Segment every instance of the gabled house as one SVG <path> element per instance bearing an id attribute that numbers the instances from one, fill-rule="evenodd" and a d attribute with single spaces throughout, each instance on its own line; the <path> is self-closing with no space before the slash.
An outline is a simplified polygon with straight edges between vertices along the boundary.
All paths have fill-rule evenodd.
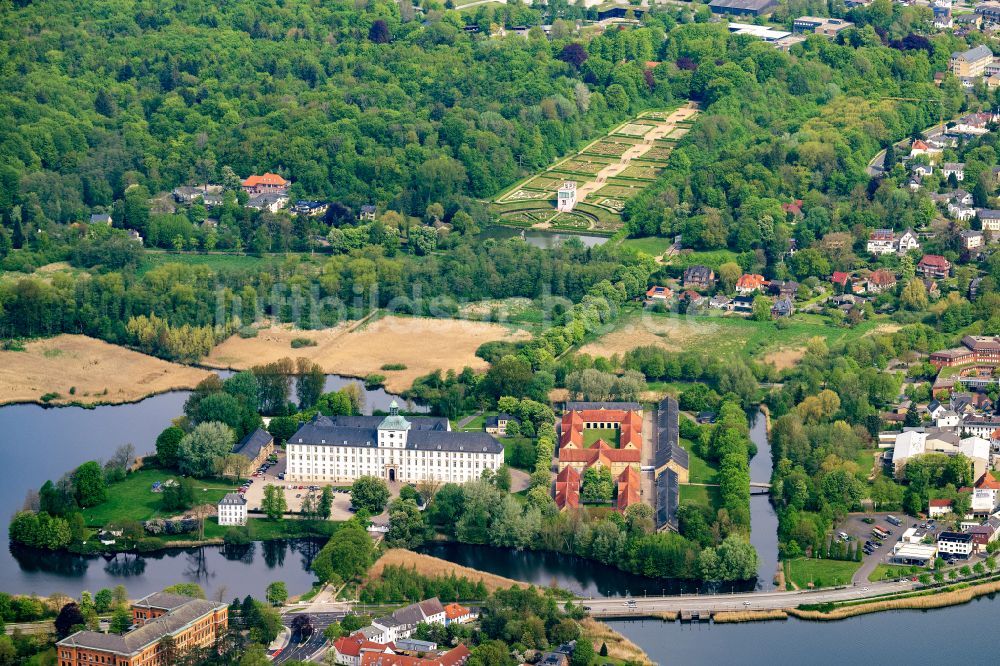
<path id="1" fill-rule="evenodd" d="M 290 183 L 279 175 L 269 172 L 259 176 L 253 175 L 242 181 L 241 185 L 246 192 L 252 196 L 267 193 L 285 193 Z"/>
<path id="2" fill-rule="evenodd" d="M 790 297 L 784 296 L 777 298 L 771 309 L 772 316 L 780 318 L 791 316 L 794 312 L 794 306 Z"/>
<path id="3" fill-rule="evenodd" d="M 714 286 L 716 277 L 714 272 L 711 268 L 701 265 L 693 265 L 685 269 L 683 276 L 683 286 L 686 288 L 690 287 L 707 289 Z"/>
<path id="4" fill-rule="evenodd" d="M 110 215 L 106 213 L 101 213 L 99 214 L 92 214 L 89 219 L 89 224 L 101 224 L 109 226 L 113 225 L 112 224 L 112 219 Z"/>
<path id="5" fill-rule="evenodd" d="M 993 239 L 1000 237 L 1000 210 L 980 208 L 975 211 L 981 223 L 982 231 L 990 233 Z"/>
<path id="6" fill-rule="evenodd" d="M 947 202 L 946 208 L 949 216 L 956 220 L 965 221 L 972 219 L 976 213 L 975 208 L 970 204 L 964 204 L 957 200 L 953 199 Z"/>
<path id="7" fill-rule="evenodd" d="M 736 294 L 744 295 L 754 293 L 760 290 L 769 283 L 762 275 L 756 274 L 743 274 L 738 279 L 735 285 Z"/>
<path id="8" fill-rule="evenodd" d="M 867 249 L 868 253 L 878 256 L 879 255 L 891 254 L 896 252 L 895 235 L 891 229 L 876 229 L 869 234 L 869 238 L 867 242 Z"/>
<path id="9" fill-rule="evenodd" d="M 915 176 L 921 178 L 928 177 L 933 175 L 934 170 L 933 166 L 925 164 L 915 164 L 911 169 L 911 173 Z"/>
<path id="10" fill-rule="evenodd" d="M 878 269 L 871 274 L 868 279 L 868 293 L 881 293 L 892 290 L 896 287 L 897 281 L 896 277 L 893 272 L 886 269 Z"/>
<path id="11" fill-rule="evenodd" d="M 773 295 L 794 299 L 797 294 L 799 286 L 800 284 L 794 281 L 772 280 L 768 285 L 768 292 Z"/>
<path id="12" fill-rule="evenodd" d="M 941 167 L 942 173 L 945 179 L 955 176 L 957 181 L 964 181 L 964 175 L 965 163 L 943 163 Z"/>
<path id="13" fill-rule="evenodd" d="M 982 249 L 984 245 L 984 236 L 982 231 L 974 230 L 965 230 L 960 233 L 960 240 L 962 248 L 965 252 L 972 254 L 978 254 Z"/>
<path id="14" fill-rule="evenodd" d="M 911 146 L 910 156 L 911 158 L 923 155 L 930 157 L 929 161 L 933 164 L 938 156 L 942 154 L 942 149 L 931 145 L 923 140 L 918 139 L 913 142 Z"/>
<path id="15" fill-rule="evenodd" d="M 665 303 L 673 297 L 673 291 L 668 287 L 660 285 L 654 285 L 649 288 L 646 293 L 646 300 L 647 304 L 661 303 Z"/>
<path id="16" fill-rule="evenodd" d="M 851 275 L 846 272 L 834 271 L 830 279 L 830 280 L 833 285 L 837 286 L 846 291 Z"/>
<path id="17" fill-rule="evenodd" d="M 292 212 L 311 217 L 318 217 L 324 215 L 327 211 L 329 207 L 328 203 L 320 201 L 298 200 L 292 208 Z"/>
<path id="18" fill-rule="evenodd" d="M 896 239 L 896 245 L 897 253 L 901 255 L 912 250 L 919 249 L 920 245 L 916 234 L 913 229 L 907 227 Z"/>
<path id="19" fill-rule="evenodd" d="M 941 278 L 947 278 L 951 269 L 951 264 L 944 256 L 927 254 L 923 256 L 916 268 L 917 272 L 928 277 Z"/>
<path id="20" fill-rule="evenodd" d="M 358 219 L 363 222 L 368 221 L 374 221 L 376 216 L 376 207 L 373 205 L 361 205 Z"/>
<path id="21" fill-rule="evenodd" d="M 782 210 L 787 214 L 794 217 L 801 217 L 803 214 L 802 208 L 803 200 L 797 199 L 789 203 L 782 203 L 781 206 Z"/>

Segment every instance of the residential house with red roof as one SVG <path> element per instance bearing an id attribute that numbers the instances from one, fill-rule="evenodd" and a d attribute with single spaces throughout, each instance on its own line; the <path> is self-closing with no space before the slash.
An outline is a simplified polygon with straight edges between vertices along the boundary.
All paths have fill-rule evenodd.
<path id="1" fill-rule="evenodd" d="M 948 277 L 951 269 L 951 263 L 941 255 L 925 254 L 916 267 L 917 272 L 928 277 L 939 278 L 944 278 Z"/>
<path id="2" fill-rule="evenodd" d="M 737 280 L 735 287 L 736 292 L 741 295 L 746 295 L 754 293 L 760 290 L 769 283 L 764 276 L 757 274 L 743 274 Z"/>
<path id="3" fill-rule="evenodd" d="M 279 175 L 269 172 L 267 172 L 262 175 L 252 175 L 242 181 L 241 185 L 246 192 L 251 195 L 283 193 L 286 191 L 290 183 Z"/>
<path id="4" fill-rule="evenodd" d="M 447 652 L 421 657 L 393 654 L 367 653 L 361 658 L 360 666 L 460 666 L 466 662 L 471 654 L 467 647 L 463 643 Z"/>
<path id="5" fill-rule="evenodd" d="M 395 647 L 393 643 L 378 643 L 370 641 L 363 632 L 357 632 L 351 635 L 339 638 L 333 644 L 331 648 L 335 664 L 346 666 L 360 666 L 362 657 L 367 654 L 394 654 Z"/>
<path id="6" fill-rule="evenodd" d="M 952 504 L 951 500 L 945 499 L 929 499 L 928 516 L 930 518 L 934 518 L 946 515 L 952 512 Z"/>
<path id="7" fill-rule="evenodd" d="M 870 293 L 881 293 L 895 289 L 897 282 L 896 276 L 893 272 L 886 269 L 878 269 L 871 274 L 868 279 L 868 284 L 867 291 Z"/>
<path id="8" fill-rule="evenodd" d="M 800 199 L 796 199 L 788 203 L 782 203 L 781 206 L 782 210 L 787 214 L 796 217 L 801 217 L 803 214 L 802 208 L 803 200 Z"/>
<path id="9" fill-rule="evenodd" d="M 477 618 L 478 614 L 467 608 L 456 603 L 449 603 L 445 607 L 446 626 L 452 624 L 462 624 L 470 622 Z"/>
<path id="10" fill-rule="evenodd" d="M 660 285 L 653 285 L 646 291 L 646 300 L 648 304 L 659 303 L 664 303 L 668 301 L 672 298 L 673 294 L 672 290 L 668 287 Z"/>

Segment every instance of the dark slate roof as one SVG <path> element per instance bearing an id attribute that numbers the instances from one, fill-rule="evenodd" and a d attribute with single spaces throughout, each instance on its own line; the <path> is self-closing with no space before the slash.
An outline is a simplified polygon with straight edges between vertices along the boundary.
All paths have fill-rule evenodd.
<path id="1" fill-rule="evenodd" d="M 673 470 L 667 469 L 656 478 L 656 488 L 657 504 L 655 518 L 655 525 L 658 530 L 668 527 L 676 529 L 677 525 L 677 511 L 679 504 L 679 487 L 678 476 Z"/>
<path id="2" fill-rule="evenodd" d="M 256 459 L 264 448 L 273 442 L 273 437 L 270 433 L 263 429 L 259 428 L 247 435 L 233 447 L 232 452 L 233 453 L 242 455 L 251 460 Z"/>
<path id="3" fill-rule="evenodd" d="M 247 500 L 243 496 L 238 493 L 228 493 L 220 500 L 219 505 L 227 505 L 242 506 L 247 504 Z"/>
<path id="4" fill-rule="evenodd" d="M 946 531 L 947 532 L 941 532 L 938 536 L 938 541 L 943 541 L 966 543 L 970 542 L 972 539 L 972 535 L 967 533 L 950 532 Z"/>
<path id="5" fill-rule="evenodd" d="M 192 598 L 188 596 L 166 592 L 155 592 L 139 600 L 132 604 L 134 607 L 156 609 L 163 610 L 168 612 L 189 602 Z"/>
<path id="6" fill-rule="evenodd" d="M 566 402 L 564 408 L 567 411 L 599 410 L 603 409 L 612 410 L 635 411 L 641 410 L 641 405 L 636 402 Z"/>
<path id="7" fill-rule="evenodd" d="M 384 421 L 385 416 L 373 415 L 375 416 L 341 416 L 323 417 L 333 425 L 354 428 L 365 428 L 375 430 Z M 442 417 L 408 416 L 407 420 L 410 424 L 410 430 L 430 430 L 447 431 L 449 427 L 447 418 Z"/>
<path id="8" fill-rule="evenodd" d="M 516 417 L 512 415 L 504 413 L 499 413 L 501 414 L 487 416 L 485 419 L 485 427 L 498 427 L 500 419 L 507 421 L 512 421 L 520 423 L 520 420 Z"/>
<path id="9" fill-rule="evenodd" d="M 166 635 L 173 635 L 208 614 L 227 605 L 223 603 L 185 597 L 185 603 L 166 614 L 139 627 L 121 636 L 91 631 L 80 631 L 60 641 L 57 645 L 62 645 L 96 649 L 127 656 L 137 654 Z M 176 597 L 181 596 L 162 593 L 156 593 L 168 597 Z"/>
<path id="10" fill-rule="evenodd" d="M 343 417 L 337 417 L 336 424 L 330 417 L 318 416 L 301 427 L 287 442 L 294 444 L 331 445 L 361 447 L 376 447 L 378 439 L 377 426 L 385 417 L 350 417 L 354 419 L 374 419 L 375 426 L 364 427 L 361 425 L 373 421 L 357 421 L 360 427 L 349 427 L 340 424 Z M 414 426 L 423 419 L 415 418 L 411 423 L 411 428 L 407 434 L 406 448 L 412 450 L 431 450 L 500 453 L 503 449 L 503 445 L 490 435 L 484 432 L 453 432 L 432 427 L 422 429 Z M 425 421 L 439 421 L 436 419 L 426 419 Z"/>
<path id="11" fill-rule="evenodd" d="M 659 468 L 673 460 L 677 462 L 681 467 L 687 469 L 689 464 L 688 452 L 679 446 L 679 410 L 677 402 L 672 397 L 667 397 L 658 405 L 657 419 L 655 435 L 655 467 Z"/>

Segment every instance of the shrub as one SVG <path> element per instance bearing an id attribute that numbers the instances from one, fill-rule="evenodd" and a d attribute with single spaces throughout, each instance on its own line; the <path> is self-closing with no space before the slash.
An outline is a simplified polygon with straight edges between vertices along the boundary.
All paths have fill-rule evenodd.
<path id="1" fill-rule="evenodd" d="M 50 392 L 42 395 L 40 398 L 41 401 L 47 403 L 53 400 L 56 400 L 62 397 L 60 393 L 56 392 Z"/>
<path id="2" fill-rule="evenodd" d="M 370 390 L 380 388 L 384 383 L 386 379 L 385 375 L 374 373 L 367 375 L 364 379 L 365 388 Z"/>
<path id="3" fill-rule="evenodd" d="M 406 370 L 408 366 L 403 363 L 387 363 L 382 365 L 380 369 L 384 371 L 399 371 Z"/>
<path id="4" fill-rule="evenodd" d="M 291 347 L 294 349 L 305 347 L 317 346 L 317 342 L 308 338 L 297 337 L 291 340 Z"/>
<path id="5" fill-rule="evenodd" d="M 258 330 L 252 326 L 244 326 L 239 328 L 237 332 L 240 337 L 246 339 L 250 338 L 254 338 L 258 336 Z"/>

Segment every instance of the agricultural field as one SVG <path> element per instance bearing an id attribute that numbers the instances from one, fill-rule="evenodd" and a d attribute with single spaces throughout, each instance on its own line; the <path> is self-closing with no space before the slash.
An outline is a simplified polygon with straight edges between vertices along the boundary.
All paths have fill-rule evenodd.
<path id="1" fill-rule="evenodd" d="M 512 226 L 594 233 L 614 233 L 622 227 L 621 214 L 628 200 L 638 194 L 661 174 L 674 144 L 663 140 L 681 130 L 680 122 L 689 122 L 697 113 L 697 108 L 690 104 L 678 109 L 647 112 L 610 130 L 607 135 L 589 144 L 575 154 L 558 162 L 544 171 L 519 182 L 492 202 L 501 222 Z M 565 181 L 574 181 L 577 187 L 577 204 L 573 215 L 547 216 L 555 207 L 554 199 L 559 188 Z"/>
<path id="2" fill-rule="evenodd" d="M 211 373 L 204 370 L 169 362 L 83 335 L 64 334 L 52 338 L 35 340 L 24 344 L 23 351 L 0 350 L 0 404 L 22 402 L 42 402 L 48 404 L 93 404 L 133 402 L 148 396 L 173 390 L 191 389 Z"/>
<path id="3" fill-rule="evenodd" d="M 853 328 L 837 328 L 829 326 L 821 319 L 813 319 L 806 315 L 794 315 L 780 331 L 772 321 L 760 322 L 741 317 L 716 315 L 690 316 L 638 310 L 619 318 L 613 329 L 585 343 L 580 352 L 609 358 L 615 354 L 622 354 L 641 346 L 658 346 L 672 352 L 695 351 L 721 358 L 764 358 L 774 352 L 792 355 L 788 362 L 779 363 L 784 367 L 789 367 L 800 358 L 800 349 L 804 348 L 810 338 L 817 336 L 825 338 L 829 344 L 847 339 L 860 337 L 878 328 L 878 320 L 865 322 Z M 777 365 L 780 357 L 771 355 L 770 360 Z"/>
<path id="4" fill-rule="evenodd" d="M 460 371 L 467 366 L 479 370 L 486 369 L 487 363 L 475 355 L 476 349 L 485 342 L 501 340 L 524 340 L 529 334 L 521 329 L 513 330 L 500 324 L 451 319 L 440 319 L 394 316 L 385 316 L 358 326 L 355 322 L 321 330 L 300 330 L 285 326 L 276 326 L 260 330 L 255 338 L 245 338 L 235 335 L 216 346 L 203 362 L 207 367 L 241 369 L 286 358 L 305 357 L 319 364 L 325 372 L 360 377 L 375 373 L 387 376 L 385 386 L 388 391 L 397 393 L 409 388 L 416 378 L 438 369 Z M 317 345 L 293 349 L 290 342 L 295 338 L 306 338 L 315 341 Z M 381 370 L 387 364 L 406 366 L 400 370 Z"/>

